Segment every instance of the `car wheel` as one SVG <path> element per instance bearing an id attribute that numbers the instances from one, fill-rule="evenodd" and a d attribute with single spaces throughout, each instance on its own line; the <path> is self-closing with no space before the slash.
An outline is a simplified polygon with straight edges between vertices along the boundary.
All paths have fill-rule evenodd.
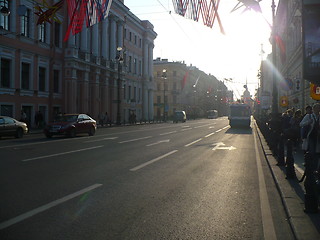
<path id="1" fill-rule="evenodd" d="M 16 133 L 15 137 L 18 138 L 22 138 L 23 136 L 23 130 L 20 128 L 19 127 L 16 131 Z"/>
<path id="2" fill-rule="evenodd" d="M 70 130 L 69 134 L 70 138 L 71 136 L 72 138 L 76 136 L 76 129 L 74 128 Z"/>
<path id="3" fill-rule="evenodd" d="M 52 134 L 48 133 L 45 134 L 47 138 L 51 138 L 52 136 Z"/>
<path id="4" fill-rule="evenodd" d="M 89 133 L 88 131 L 89 136 L 94 136 L 95 135 L 95 131 L 96 131 L 95 127 L 92 126 L 89 131 Z"/>

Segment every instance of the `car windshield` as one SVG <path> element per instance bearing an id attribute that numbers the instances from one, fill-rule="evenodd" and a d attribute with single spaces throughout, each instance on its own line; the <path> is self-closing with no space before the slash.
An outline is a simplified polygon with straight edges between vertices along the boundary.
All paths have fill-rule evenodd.
<path id="1" fill-rule="evenodd" d="M 57 116 L 54 120 L 54 122 L 75 122 L 77 119 L 78 115 L 63 115 L 61 116 Z"/>

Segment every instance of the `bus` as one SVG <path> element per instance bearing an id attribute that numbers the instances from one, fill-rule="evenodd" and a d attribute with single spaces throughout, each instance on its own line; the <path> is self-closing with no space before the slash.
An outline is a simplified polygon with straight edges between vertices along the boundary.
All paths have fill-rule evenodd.
<path id="1" fill-rule="evenodd" d="M 251 110 L 249 105 L 241 103 L 236 103 L 238 104 L 232 104 L 230 105 L 229 124 L 232 127 L 250 127 L 251 121 Z"/>
<path id="2" fill-rule="evenodd" d="M 216 110 L 208 110 L 207 113 L 208 119 L 214 119 L 218 117 L 218 111 Z"/>

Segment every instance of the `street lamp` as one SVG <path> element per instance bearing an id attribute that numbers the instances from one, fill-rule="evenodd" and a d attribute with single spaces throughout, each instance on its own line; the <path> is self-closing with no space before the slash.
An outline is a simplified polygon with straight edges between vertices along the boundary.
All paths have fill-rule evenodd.
<path id="1" fill-rule="evenodd" d="M 121 125 L 121 115 L 120 111 L 121 103 L 120 93 L 121 89 L 121 73 L 122 69 L 123 57 L 121 55 L 122 47 L 117 47 L 117 56 L 116 58 L 118 67 L 118 71 L 117 88 L 117 114 L 116 123 L 117 125 Z"/>
<path id="2" fill-rule="evenodd" d="M 8 2 L 2 1 L 0 1 L 0 3 L 1 3 L 5 4 L 0 8 L 0 13 L 4 16 L 9 16 L 10 14 L 10 10 L 4 5 Z"/>
<path id="3" fill-rule="evenodd" d="M 276 8 L 275 2 L 276 1 L 272 0 L 272 6 L 271 4 L 272 12 L 272 64 L 273 62 L 272 77 L 273 86 L 272 97 L 272 115 L 275 119 L 278 112 L 278 91 L 276 77 L 276 73 L 275 69 L 276 65 L 276 49 L 275 34 L 276 36 L 275 27 L 275 6 Z"/>
<path id="4" fill-rule="evenodd" d="M 162 75 L 163 80 L 164 78 L 163 84 L 164 88 L 163 86 L 163 100 L 164 104 L 163 109 L 163 120 L 165 123 L 166 119 L 165 112 L 166 107 L 165 94 L 165 80 L 167 79 L 167 75 L 166 71 L 168 70 L 164 69 L 163 68 Z"/>

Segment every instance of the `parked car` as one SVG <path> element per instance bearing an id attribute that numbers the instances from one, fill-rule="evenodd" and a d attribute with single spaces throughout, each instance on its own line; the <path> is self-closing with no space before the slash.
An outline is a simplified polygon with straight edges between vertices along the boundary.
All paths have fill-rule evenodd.
<path id="1" fill-rule="evenodd" d="M 92 136 L 95 134 L 97 127 L 96 121 L 89 116 L 85 114 L 62 114 L 64 115 L 60 115 L 54 119 L 54 121 L 46 125 L 44 129 L 44 133 L 47 138 L 51 138 L 54 135 L 66 135 L 71 137 L 75 137 L 76 135 L 82 133 L 86 133 L 90 135 L 88 136 Z"/>
<path id="2" fill-rule="evenodd" d="M 173 121 L 174 123 L 178 123 L 179 121 L 184 122 L 186 122 L 186 115 L 185 111 L 176 111 L 174 112 Z"/>
<path id="3" fill-rule="evenodd" d="M 13 118 L 6 116 L 0 116 L 0 137 L 3 136 L 14 136 L 17 138 L 22 138 L 24 134 L 26 134 L 28 131 L 27 123 L 21 122 Z"/>

